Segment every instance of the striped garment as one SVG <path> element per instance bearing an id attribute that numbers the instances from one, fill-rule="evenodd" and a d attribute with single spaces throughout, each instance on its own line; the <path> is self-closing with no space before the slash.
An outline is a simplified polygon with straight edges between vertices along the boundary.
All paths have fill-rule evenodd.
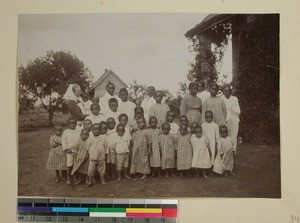
<path id="1" fill-rule="evenodd" d="M 149 158 L 150 160 L 150 167 L 161 167 L 161 157 L 160 153 L 159 144 L 158 138 L 161 133 L 162 135 L 162 131 L 160 129 L 156 128 L 154 129 L 150 128 L 148 130 L 151 136 L 152 144 L 152 148 L 151 153 Z"/>
<path id="2" fill-rule="evenodd" d="M 46 166 L 47 169 L 58 170 L 66 170 L 66 156 L 64 152 L 63 151 L 61 143 L 62 139 L 62 137 L 60 136 L 54 135 L 50 137 L 50 149 L 48 158 Z"/>
<path id="3" fill-rule="evenodd" d="M 74 175 L 76 171 L 76 173 L 88 174 L 88 168 L 89 162 L 88 158 L 86 158 L 88 151 L 87 152 L 86 142 L 81 139 L 80 140 L 78 146 L 78 148 L 76 156 L 74 158 L 74 165 L 72 169 L 71 175 Z"/>
<path id="4" fill-rule="evenodd" d="M 168 134 L 169 135 L 161 134 L 163 135 L 159 135 L 158 142 L 159 140 L 159 146 L 161 150 L 162 158 L 162 163 L 161 161 L 162 166 L 162 169 L 175 168 L 175 139 L 172 135 Z"/>
<path id="5" fill-rule="evenodd" d="M 149 129 L 144 129 L 140 130 L 140 129 L 134 134 L 133 135 L 133 146 L 131 164 L 130 173 L 133 174 L 138 173 L 145 174 L 149 174 L 150 170 L 148 156 L 149 153 L 148 150 L 149 143 L 151 143 L 151 136 L 148 130 Z"/>
<path id="6" fill-rule="evenodd" d="M 177 136 L 177 147 L 176 145 L 177 153 L 177 170 L 184 170 L 189 169 L 191 168 L 192 158 L 192 149 L 190 137 L 190 134 L 182 135 L 181 136 L 180 131 Z"/>

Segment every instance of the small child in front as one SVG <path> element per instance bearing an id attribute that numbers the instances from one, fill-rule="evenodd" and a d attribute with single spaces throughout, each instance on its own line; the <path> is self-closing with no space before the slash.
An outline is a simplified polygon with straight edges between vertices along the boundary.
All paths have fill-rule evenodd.
<path id="1" fill-rule="evenodd" d="M 205 170 L 211 168 L 211 165 L 210 152 L 208 148 L 209 142 L 207 138 L 203 135 L 201 125 L 200 127 L 199 125 L 195 127 L 195 132 L 196 133 L 191 136 L 191 142 L 193 150 L 192 167 L 193 168 L 195 168 L 196 172 L 196 177 L 200 176 L 199 175 L 199 170 L 202 169 L 202 173 L 204 178 L 208 178 L 207 177 Z"/>
<path id="2" fill-rule="evenodd" d="M 77 122 L 76 118 L 72 117 L 71 116 L 68 120 L 68 125 L 69 129 L 67 129 L 63 132 L 62 139 L 62 146 L 63 150 L 66 154 L 67 166 L 67 175 L 66 184 L 68 185 L 72 185 L 70 177 L 72 168 L 74 163 L 74 156 L 77 152 L 75 148 L 76 148 L 77 145 L 80 138 L 80 133 L 79 129 L 76 128 L 77 124 Z"/>
<path id="3" fill-rule="evenodd" d="M 234 143 L 232 139 L 228 134 L 228 130 L 226 126 L 222 125 L 219 129 L 220 129 L 220 137 L 217 144 L 217 154 L 214 165 L 213 170 L 215 173 L 222 174 L 224 173 L 224 176 L 228 176 L 228 174 L 232 175 L 236 175 L 232 173 L 234 163 L 234 159 L 233 154 L 235 150 L 234 145 Z"/>
<path id="4" fill-rule="evenodd" d="M 187 176 L 191 176 L 190 175 L 188 171 L 191 167 L 192 159 L 192 148 L 190 136 L 190 133 L 188 133 L 187 128 L 188 128 L 187 125 L 183 124 L 180 125 L 179 133 L 177 137 L 177 149 L 176 147 L 177 153 L 177 170 L 179 171 L 180 175 L 180 177 L 183 177 L 183 172 L 185 172 Z"/>
<path id="5" fill-rule="evenodd" d="M 89 162 L 88 157 L 87 144 L 86 142 L 89 137 L 89 133 L 90 133 L 87 129 L 83 128 L 81 131 L 80 137 L 81 137 L 77 146 L 77 153 L 74 159 L 74 165 L 72 169 L 71 175 L 75 175 L 76 180 L 74 183 L 74 185 L 78 185 L 82 181 L 81 176 L 80 174 L 85 175 L 85 180 L 87 185 L 88 183 L 88 175 L 87 177 L 88 172 L 88 168 Z"/>
<path id="6" fill-rule="evenodd" d="M 139 129 L 137 125 L 137 120 L 143 118 L 144 118 L 144 111 L 143 107 L 139 106 L 137 106 L 136 108 L 135 106 L 134 113 L 135 111 L 135 116 L 133 122 L 132 133 L 136 132 Z"/>
<path id="7" fill-rule="evenodd" d="M 130 173 L 133 174 L 138 173 L 142 174 L 139 179 L 146 179 L 148 173 L 149 175 L 150 171 L 148 156 L 149 155 L 151 150 L 152 150 L 152 143 L 151 136 L 149 132 L 146 128 L 146 122 L 144 118 L 141 118 L 137 120 L 137 124 L 139 129 L 133 134 L 133 145 L 131 162 L 131 166 Z"/>
<path id="8" fill-rule="evenodd" d="M 111 149 L 112 141 L 114 137 L 114 134 L 116 134 L 116 128 L 115 130 L 116 123 L 114 118 L 111 117 L 107 119 L 107 126 L 108 124 L 107 134 L 106 132 L 108 142 L 109 154 L 106 161 L 106 166 L 107 174 L 108 178 L 114 178 L 115 176 L 115 175 L 116 155 L 115 150 Z"/>
<path id="9" fill-rule="evenodd" d="M 216 143 L 219 137 L 219 128 L 217 124 L 213 122 L 213 112 L 211 111 L 206 111 L 205 114 L 205 118 L 206 122 L 202 123 L 202 127 L 204 136 L 206 136 L 209 142 L 209 146 L 211 157 L 211 164 L 214 165 L 214 162 L 216 154 Z"/>
<path id="10" fill-rule="evenodd" d="M 116 130 L 116 134 L 113 135 L 113 144 L 112 148 L 115 150 L 116 154 L 116 164 L 118 175 L 118 179 L 116 180 L 120 181 L 121 179 L 121 174 L 123 167 L 124 169 L 124 176 L 126 179 L 130 179 L 129 175 L 128 175 L 129 155 L 129 147 L 131 140 L 130 134 L 125 134 L 125 128 L 122 124 L 118 124 Z"/>
<path id="11" fill-rule="evenodd" d="M 170 134 L 170 123 L 166 122 L 162 124 L 162 130 L 163 134 L 159 135 L 158 142 L 159 140 L 159 147 L 161 151 L 161 159 L 162 169 L 165 170 L 165 177 L 167 178 L 171 175 L 172 177 L 176 177 L 173 171 L 175 167 L 175 140 L 174 136 Z"/>
<path id="12" fill-rule="evenodd" d="M 179 125 L 178 124 L 174 122 L 175 118 L 175 115 L 173 111 L 168 111 L 167 114 L 167 118 L 166 116 L 167 121 L 170 125 L 170 129 L 169 134 L 173 136 L 174 137 L 176 137 L 179 129 Z"/>
<path id="13" fill-rule="evenodd" d="M 158 138 L 161 133 L 162 135 L 161 128 L 160 130 L 157 126 L 157 121 L 156 117 L 152 116 L 151 118 L 150 116 L 149 123 L 150 127 L 148 130 L 151 136 L 152 144 L 152 149 L 149 156 L 150 166 L 152 169 L 152 177 L 159 176 L 157 177 L 161 177 L 161 170 L 160 172 L 161 166 L 161 156 L 159 147 L 159 143 Z"/>
<path id="14" fill-rule="evenodd" d="M 105 173 L 106 169 L 106 161 L 108 153 L 108 145 L 106 133 L 107 129 L 107 125 L 106 122 L 100 122 L 100 124 L 97 123 L 92 125 L 92 130 L 94 137 L 91 137 L 87 142 L 87 148 L 89 155 L 90 162 L 89 160 L 88 175 L 89 181 L 87 186 L 91 186 L 93 181 L 93 178 L 96 170 L 96 168 L 100 176 L 101 183 L 102 185 L 106 185 L 107 184 L 104 178 Z"/>
<path id="15" fill-rule="evenodd" d="M 62 148 L 62 135 L 63 129 L 62 125 L 56 125 L 54 128 L 54 132 L 55 134 L 50 137 L 50 149 L 47 163 L 46 168 L 48 169 L 55 170 L 56 176 L 55 182 L 58 183 L 62 178 L 62 176 L 61 171 L 65 171 L 67 169 L 66 162 L 66 156 Z"/>

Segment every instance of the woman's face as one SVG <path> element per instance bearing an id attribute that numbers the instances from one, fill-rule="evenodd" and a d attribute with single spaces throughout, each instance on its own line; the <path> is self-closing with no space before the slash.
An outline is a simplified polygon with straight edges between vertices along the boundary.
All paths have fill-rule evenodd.
<path id="1" fill-rule="evenodd" d="M 223 92 L 226 98 L 229 98 L 231 94 L 231 91 L 229 87 L 224 87 Z"/>
<path id="2" fill-rule="evenodd" d="M 115 89 L 115 88 L 114 84 L 109 84 L 106 89 L 107 89 L 107 92 L 112 96 L 113 96 Z"/>
<path id="3" fill-rule="evenodd" d="M 76 97 L 79 98 L 81 96 L 82 92 L 81 88 L 79 87 L 81 86 L 76 86 L 78 87 L 74 88 L 73 92 Z"/>

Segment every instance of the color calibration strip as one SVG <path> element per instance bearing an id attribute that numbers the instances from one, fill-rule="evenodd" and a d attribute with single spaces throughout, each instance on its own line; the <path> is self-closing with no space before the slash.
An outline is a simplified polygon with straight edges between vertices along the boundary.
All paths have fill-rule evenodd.
<path id="1" fill-rule="evenodd" d="M 155 223 L 177 223 L 177 212 L 178 200 L 168 199 L 163 200 L 155 199 L 74 199 L 45 199 L 39 198 L 35 199 L 29 198 L 18 198 L 17 217 L 18 221 L 45 222 L 90 222 L 97 223 L 95 222 L 104 223 L 140 223 L 144 222 Z"/>

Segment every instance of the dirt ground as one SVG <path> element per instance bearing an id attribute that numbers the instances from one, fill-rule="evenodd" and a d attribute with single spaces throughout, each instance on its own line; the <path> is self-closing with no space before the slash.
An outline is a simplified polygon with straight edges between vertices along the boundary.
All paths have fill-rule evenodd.
<path id="1" fill-rule="evenodd" d="M 49 138 L 52 133 L 52 128 L 40 128 L 33 131 L 25 131 L 19 132 L 18 173 L 18 196 L 25 196 L 66 197 L 96 197 L 101 198 L 105 197 L 112 198 L 116 197 L 120 198 L 169 197 L 252 197 L 281 198 L 280 183 L 280 150 L 278 146 L 268 146 L 248 144 L 240 144 L 238 150 L 235 165 L 235 170 L 236 176 L 225 177 L 211 176 L 207 179 L 201 178 L 149 178 L 145 180 L 133 179 L 129 180 L 123 179 L 120 183 L 115 180 L 111 181 L 105 186 L 98 184 L 88 188 L 83 184 L 76 186 L 68 186 L 63 183 L 54 183 L 55 173 L 45 168 L 49 150 Z"/>

